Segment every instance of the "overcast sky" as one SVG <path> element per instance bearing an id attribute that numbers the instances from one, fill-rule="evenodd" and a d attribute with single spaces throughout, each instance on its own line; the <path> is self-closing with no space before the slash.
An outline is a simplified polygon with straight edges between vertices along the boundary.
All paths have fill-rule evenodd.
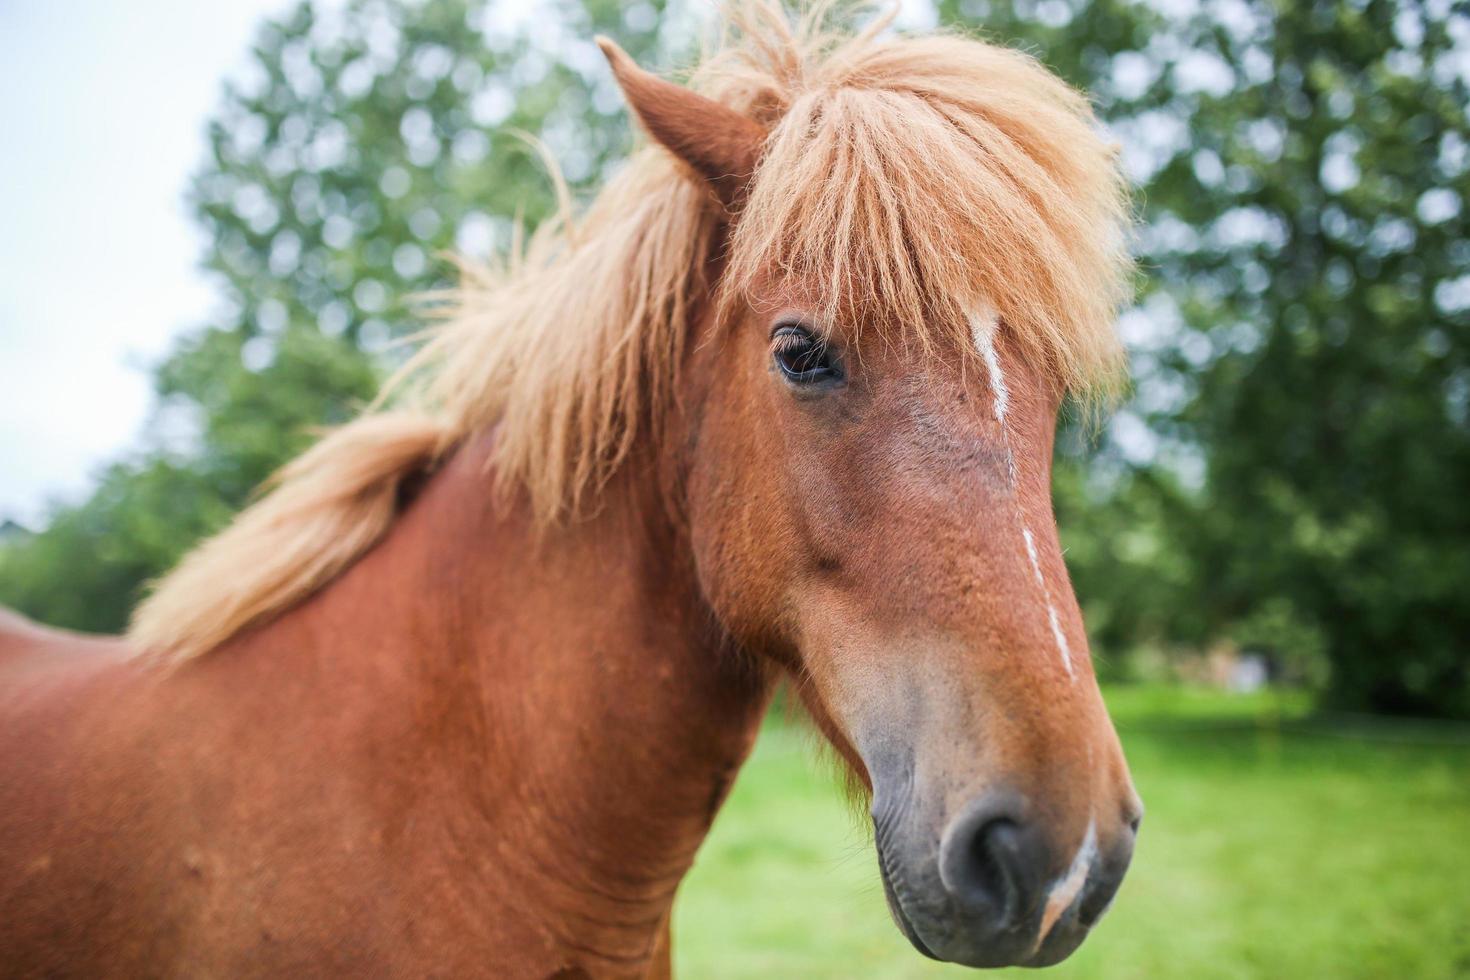
<path id="1" fill-rule="evenodd" d="M 182 193 L 205 152 L 204 125 L 218 99 L 222 79 L 243 67 L 255 26 L 262 17 L 288 8 L 287 0 L 0 0 L 0 515 L 36 522 L 50 496 L 76 497 L 86 492 L 89 473 L 135 440 L 149 404 L 148 370 L 178 331 L 199 323 L 212 304 L 210 286 L 196 269 L 203 242 L 184 212 Z"/>
<path id="2" fill-rule="evenodd" d="M 211 284 L 196 268 L 205 243 L 184 210 L 183 197 L 190 176 L 205 158 L 205 124 L 218 102 L 222 81 L 244 70 L 254 30 L 262 18 L 288 10 L 293 0 L 0 0 L 0 515 L 39 525 L 49 500 L 80 500 L 91 486 L 90 475 L 136 441 L 150 405 L 149 371 L 179 332 L 202 323 L 213 302 Z M 926 26 L 933 18 L 926 0 L 904 2 L 905 26 Z"/>

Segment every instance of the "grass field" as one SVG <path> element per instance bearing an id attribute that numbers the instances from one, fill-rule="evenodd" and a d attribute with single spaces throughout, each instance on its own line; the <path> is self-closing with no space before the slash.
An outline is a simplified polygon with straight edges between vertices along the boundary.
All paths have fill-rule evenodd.
<path id="1" fill-rule="evenodd" d="M 1148 813 L 1131 873 L 1112 911 L 1077 954 L 1049 974 L 1061 978 L 1470 978 L 1470 728 L 1307 718 L 1301 700 L 1120 687 L 1106 692 Z M 926 961 L 902 939 L 887 915 L 867 830 L 840 799 L 833 774 L 799 727 L 770 723 L 680 895 L 674 926 L 677 971 L 685 978 L 754 978 L 957 977 L 967 972 Z"/>

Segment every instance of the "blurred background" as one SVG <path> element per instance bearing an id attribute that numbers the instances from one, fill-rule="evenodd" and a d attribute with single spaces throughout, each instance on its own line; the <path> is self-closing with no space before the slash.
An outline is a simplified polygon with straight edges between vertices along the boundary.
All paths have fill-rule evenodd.
<path id="1" fill-rule="evenodd" d="M 1022 47 L 1092 95 L 1138 192 L 1138 298 L 1120 324 L 1132 356 L 1134 390 L 1100 432 L 1072 423 L 1060 442 L 1055 491 L 1064 543 L 1107 695 L 1150 812 L 1133 872 L 1110 918 L 1058 975 L 1085 977 L 1470 977 L 1470 169 L 1470 8 L 1444 0 L 1148 0 L 912 0 L 901 5 L 901 28 L 957 27 Z M 539 134 L 579 193 L 589 194 L 632 144 L 623 104 L 590 38 L 605 31 L 647 65 L 674 73 L 689 62 L 710 16 L 706 4 L 585 0 L 340 0 L 49 4 L 17 0 L 0 5 L 0 391 L 0 601 L 52 625 L 117 632 L 145 583 L 230 516 L 268 473 L 307 444 L 311 427 L 349 419 L 403 353 L 393 342 L 418 328 L 410 297 L 451 281 L 447 251 L 482 257 L 507 246 L 518 213 L 533 225 L 554 206 L 545 171 L 509 129 Z M 690 977 L 938 976 L 888 924 L 870 846 L 802 727 L 776 714 L 681 895 L 674 926 L 677 965 Z"/>

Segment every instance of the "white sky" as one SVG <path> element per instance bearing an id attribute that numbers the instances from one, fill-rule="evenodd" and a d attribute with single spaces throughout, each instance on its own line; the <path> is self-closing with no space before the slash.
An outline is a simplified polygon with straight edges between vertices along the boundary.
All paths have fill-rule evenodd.
<path id="1" fill-rule="evenodd" d="M 47 499 L 85 494 L 91 471 L 136 440 L 149 405 L 148 366 L 158 360 L 177 331 L 199 324 L 211 307 L 211 287 L 195 267 L 203 244 L 184 210 L 182 193 L 205 152 L 204 124 L 218 102 L 221 80 L 244 65 L 255 26 L 263 16 L 288 9 L 291 0 L 0 0 L 0 515 L 38 523 Z"/>

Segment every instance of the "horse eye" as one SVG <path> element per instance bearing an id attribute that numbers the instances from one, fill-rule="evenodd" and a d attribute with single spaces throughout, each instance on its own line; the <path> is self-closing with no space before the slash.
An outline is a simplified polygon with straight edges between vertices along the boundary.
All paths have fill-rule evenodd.
<path id="1" fill-rule="evenodd" d="M 772 353 L 776 364 L 789 381 L 803 385 L 840 379 L 841 373 L 825 342 L 812 335 L 806 328 L 794 325 L 778 327 L 773 336 Z"/>

